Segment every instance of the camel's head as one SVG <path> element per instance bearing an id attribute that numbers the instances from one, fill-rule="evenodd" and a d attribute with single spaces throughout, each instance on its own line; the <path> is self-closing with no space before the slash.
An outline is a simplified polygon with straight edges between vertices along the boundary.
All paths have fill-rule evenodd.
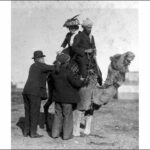
<path id="1" fill-rule="evenodd" d="M 125 80 L 125 75 L 128 70 L 128 67 L 133 59 L 134 59 L 135 55 L 131 52 L 127 52 L 123 54 L 117 54 L 111 57 L 110 58 L 111 62 L 108 69 L 108 73 L 107 77 L 103 86 L 98 89 L 97 90 L 97 96 L 94 100 L 94 103 L 98 105 L 102 105 L 106 104 L 115 96 L 117 92 L 117 88 L 119 88 Z M 100 89 L 102 90 L 99 90 Z"/>
<path id="2" fill-rule="evenodd" d="M 108 74 L 104 85 L 112 85 L 113 83 L 113 86 L 115 82 L 116 84 L 117 85 L 121 85 L 121 83 L 125 81 L 125 75 L 127 71 L 128 73 L 128 68 L 132 60 L 134 59 L 135 55 L 131 52 L 127 52 L 123 54 L 117 54 L 111 57 L 110 58 L 111 62 L 110 65 L 108 69 Z"/>
<path id="3" fill-rule="evenodd" d="M 126 73 L 128 71 L 128 67 L 133 59 L 134 59 L 135 55 L 131 52 L 129 51 L 123 54 L 117 54 L 111 57 L 110 56 L 111 64 L 112 68 L 119 71 L 123 73 Z"/>

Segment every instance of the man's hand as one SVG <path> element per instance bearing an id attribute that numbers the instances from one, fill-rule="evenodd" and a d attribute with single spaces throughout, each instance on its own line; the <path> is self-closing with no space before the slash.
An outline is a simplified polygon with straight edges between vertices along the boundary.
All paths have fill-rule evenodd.
<path id="1" fill-rule="evenodd" d="M 80 76 L 80 80 L 83 81 L 86 79 L 82 77 L 81 78 Z"/>
<path id="2" fill-rule="evenodd" d="M 92 53 L 93 51 L 93 49 L 87 49 L 86 48 L 85 53 Z"/>
<path id="3" fill-rule="evenodd" d="M 63 51 L 61 50 L 60 50 L 55 53 L 58 55 Z"/>

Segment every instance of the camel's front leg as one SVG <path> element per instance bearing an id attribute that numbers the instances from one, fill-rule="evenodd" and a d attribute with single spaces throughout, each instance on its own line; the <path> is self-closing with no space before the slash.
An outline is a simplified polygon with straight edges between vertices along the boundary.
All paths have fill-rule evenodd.
<path id="1" fill-rule="evenodd" d="M 86 121 L 85 126 L 84 134 L 89 135 L 91 132 L 91 126 L 93 118 L 93 115 L 87 115 L 89 116 L 84 116 L 86 117 Z"/>
<path id="2" fill-rule="evenodd" d="M 76 136 L 80 136 L 80 124 L 82 120 L 82 116 L 84 115 L 84 112 L 77 110 L 74 111 L 74 117 L 73 115 L 74 119 L 73 130 L 73 135 Z"/>

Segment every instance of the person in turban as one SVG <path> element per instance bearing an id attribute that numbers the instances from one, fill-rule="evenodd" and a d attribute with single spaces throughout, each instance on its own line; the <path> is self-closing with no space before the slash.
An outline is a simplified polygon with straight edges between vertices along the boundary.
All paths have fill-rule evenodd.
<path id="1" fill-rule="evenodd" d="M 83 31 L 78 33 L 74 38 L 74 41 L 72 47 L 72 51 L 75 53 L 76 57 L 75 59 L 79 67 L 79 70 L 82 78 L 87 78 L 88 74 L 88 67 L 90 63 L 92 63 L 95 71 L 98 76 L 98 82 L 101 86 L 102 82 L 102 74 L 97 64 L 96 59 L 96 49 L 94 37 L 91 33 L 91 31 L 93 26 L 93 22 L 88 18 L 86 18 L 82 23 Z M 91 58 L 93 59 L 90 59 Z"/>

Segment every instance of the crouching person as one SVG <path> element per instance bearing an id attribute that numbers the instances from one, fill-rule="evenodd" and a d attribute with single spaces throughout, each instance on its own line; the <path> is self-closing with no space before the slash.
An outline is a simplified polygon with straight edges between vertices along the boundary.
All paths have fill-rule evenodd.
<path id="1" fill-rule="evenodd" d="M 65 140 L 68 140 L 72 138 L 73 126 L 73 106 L 80 101 L 80 96 L 79 98 L 78 90 L 84 83 L 85 82 L 77 78 L 75 78 L 69 69 L 69 65 L 70 56 L 66 54 L 60 54 L 57 58 L 56 62 L 60 62 L 61 63 L 56 63 L 55 70 L 49 77 L 50 78 L 52 83 L 48 83 L 52 85 L 53 85 L 53 90 L 52 99 L 55 103 L 55 113 L 53 122 L 52 127 L 52 136 L 53 138 L 57 138 L 60 137 L 60 133 L 64 133 L 62 134 L 62 138 Z"/>
<path id="2" fill-rule="evenodd" d="M 25 119 L 23 135 L 26 137 L 29 136 L 32 138 L 38 138 L 43 136 L 41 134 L 40 136 L 37 132 L 38 118 L 39 120 L 40 110 L 41 100 L 47 98 L 46 89 L 46 84 L 47 74 L 54 69 L 54 66 L 45 64 L 44 62 L 44 58 L 45 56 L 42 51 L 35 51 L 34 53 L 34 57 L 31 59 L 34 59 L 34 62 L 31 66 L 29 70 L 29 75 L 22 94 L 23 95 L 25 111 Z"/>

